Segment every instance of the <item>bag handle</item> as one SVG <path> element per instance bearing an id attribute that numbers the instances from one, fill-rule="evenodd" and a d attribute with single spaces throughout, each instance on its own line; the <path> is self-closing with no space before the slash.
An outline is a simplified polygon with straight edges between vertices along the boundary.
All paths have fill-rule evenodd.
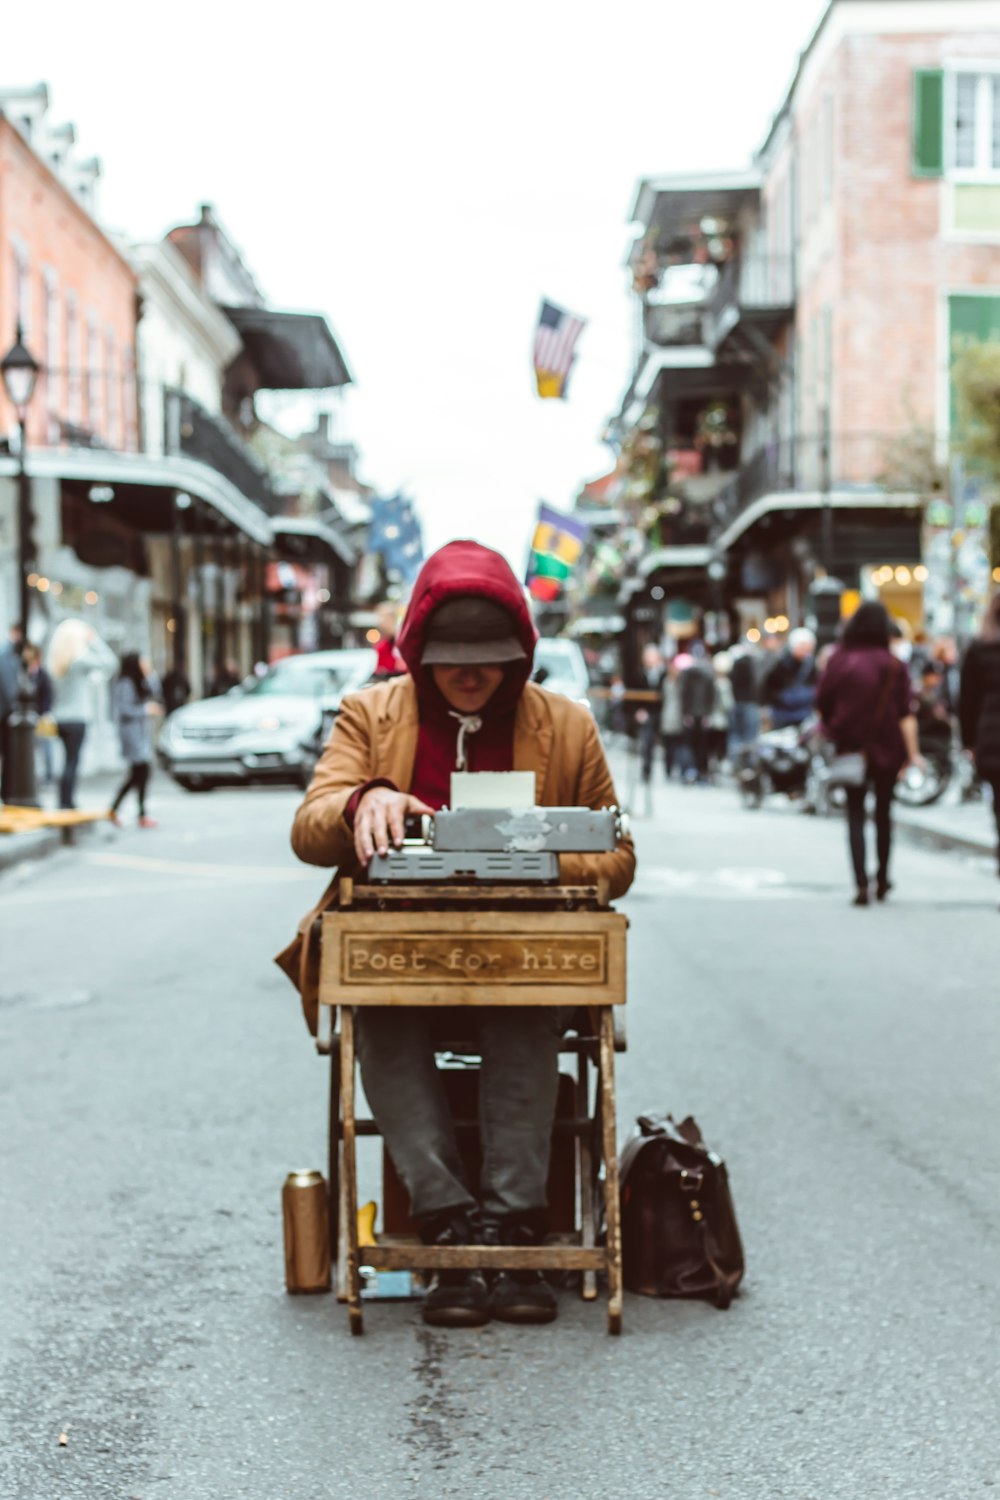
<path id="1" fill-rule="evenodd" d="M 886 709 L 892 684 L 897 668 L 895 660 L 886 670 L 880 694 L 863 749 L 866 759 L 869 754 Z"/>
<path id="2" fill-rule="evenodd" d="M 731 1305 L 738 1281 L 737 1273 L 728 1273 L 723 1270 L 712 1253 L 709 1242 L 707 1221 L 703 1218 L 700 1225 L 703 1252 L 705 1259 L 715 1278 L 715 1306 L 720 1310 L 725 1310 Z"/>

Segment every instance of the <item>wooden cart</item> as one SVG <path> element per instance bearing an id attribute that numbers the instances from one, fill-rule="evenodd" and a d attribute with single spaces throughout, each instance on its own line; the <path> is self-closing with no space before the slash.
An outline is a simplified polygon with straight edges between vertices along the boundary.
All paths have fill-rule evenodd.
<path id="1" fill-rule="evenodd" d="M 340 885 L 340 907 L 322 917 L 321 1014 L 329 1018 L 322 1047 L 332 1058 L 329 1169 L 332 1236 L 340 1297 L 347 1301 L 351 1333 L 363 1333 L 360 1265 L 380 1270 L 519 1269 L 580 1272 L 584 1298 L 597 1297 L 597 1273 L 607 1275 L 609 1333 L 621 1332 L 622 1284 L 613 1052 L 623 1048 L 623 1028 L 616 1028 L 614 1008 L 625 1004 L 625 917 L 608 909 L 606 886 L 567 886 L 357 885 L 346 879 Z M 575 1232 L 538 1247 L 480 1246 L 424 1247 L 416 1236 L 382 1235 L 377 1245 L 358 1247 L 357 1136 L 378 1134 L 374 1122 L 356 1118 L 354 1007 L 367 1006 L 574 1006 L 583 1020 L 564 1048 L 576 1054 L 575 1109 L 555 1127 L 575 1138 L 576 1184 L 569 1201 L 579 1204 Z M 596 1244 L 602 1185 L 605 1233 L 603 1244 Z M 589 1067 L 597 1068 L 592 1107 Z"/>

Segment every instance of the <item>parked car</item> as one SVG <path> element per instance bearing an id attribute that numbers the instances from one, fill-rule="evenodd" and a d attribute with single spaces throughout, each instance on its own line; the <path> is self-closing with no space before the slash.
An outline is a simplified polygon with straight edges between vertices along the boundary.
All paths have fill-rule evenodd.
<path id="1" fill-rule="evenodd" d="M 233 785 L 269 781 L 307 785 L 344 695 L 363 687 L 375 670 L 375 651 L 367 649 L 319 651 L 285 658 L 259 679 L 249 679 L 223 696 L 200 701 L 177 710 L 165 722 L 156 751 L 162 767 L 186 790 L 203 791 L 225 784 Z"/>
<path id="2" fill-rule="evenodd" d="M 589 675 L 582 649 L 577 642 L 559 637 L 542 637 L 536 644 L 533 675 L 535 680 L 547 690 L 559 693 L 589 705 L 588 693 L 590 686 Z"/>

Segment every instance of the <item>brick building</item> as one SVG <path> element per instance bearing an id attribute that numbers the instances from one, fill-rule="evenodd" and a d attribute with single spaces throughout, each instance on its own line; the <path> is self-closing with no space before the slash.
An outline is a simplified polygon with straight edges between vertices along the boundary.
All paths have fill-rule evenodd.
<path id="1" fill-rule="evenodd" d="M 94 159 L 79 164 L 72 155 L 72 127 L 52 129 L 47 122 L 47 93 L 43 88 L 24 93 L 0 92 L 0 330 L 4 351 L 12 341 L 18 324 L 44 370 L 28 415 L 28 435 L 31 445 L 47 445 L 73 435 L 129 452 L 138 446 L 135 379 L 136 275 L 118 247 L 101 231 L 93 215 L 99 166 Z M 0 425 L 6 432 L 14 419 L 0 390 Z"/>
<path id="2" fill-rule="evenodd" d="M 753 164 L 735 173 L 653 179 L 640 184 L 634 214 L 644 227 L 631 259 L 645 324 L 641 353 L 622 414 L 625 432 L 652 421 L 665 456 L 693 455 L 696 466 L 671 464 L 652 505 L 686 523 L 688 542 L 707 546 L 716 582 L 694 576 L 699 561 L 692 550 L 686 572 L 665 520 L 632 580 L 631 604 L 649 614 L 649 590 L 684 591 L 702 608 L 725 599 L 744 627 L 811 615 L 810 584 L 828 571 L 856 594 L 877 595 L 917 629 L 966 629 L 989 584 L 984 497 L 955 469 L 951 366 L 962 339 L 1000 337 L 1000 4 L 995 0 L 831 0 Z M 689 289 L 686 302 L 670 294 L 684 273 Z"/>

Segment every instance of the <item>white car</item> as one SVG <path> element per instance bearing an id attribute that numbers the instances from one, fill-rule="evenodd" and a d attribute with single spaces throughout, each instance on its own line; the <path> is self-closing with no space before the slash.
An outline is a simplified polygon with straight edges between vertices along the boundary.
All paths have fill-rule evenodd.
<path id="1" fill-rule="evenodd" d="M 577 642 L 559 637 L 542 637 L 537 641 L 534 658 L 533 679 L 546 689 L 565 695 L 590 707 L 588 695 L 590 686 L 589 675 L 582 649 Z"/>
<path id="2" fill-rule="evenodd" d="M 363 687 L 375 671 L 376 653 L 368 648 L 316 652 L 285 658 L 260 679 L 249 679 L 226 694 L 181 707 L 166 720 L 156 749 L 164 769 L 187 791 L 205 791 L 218 786 L 270 781 L 307 785 L 344 695 Z"/>

